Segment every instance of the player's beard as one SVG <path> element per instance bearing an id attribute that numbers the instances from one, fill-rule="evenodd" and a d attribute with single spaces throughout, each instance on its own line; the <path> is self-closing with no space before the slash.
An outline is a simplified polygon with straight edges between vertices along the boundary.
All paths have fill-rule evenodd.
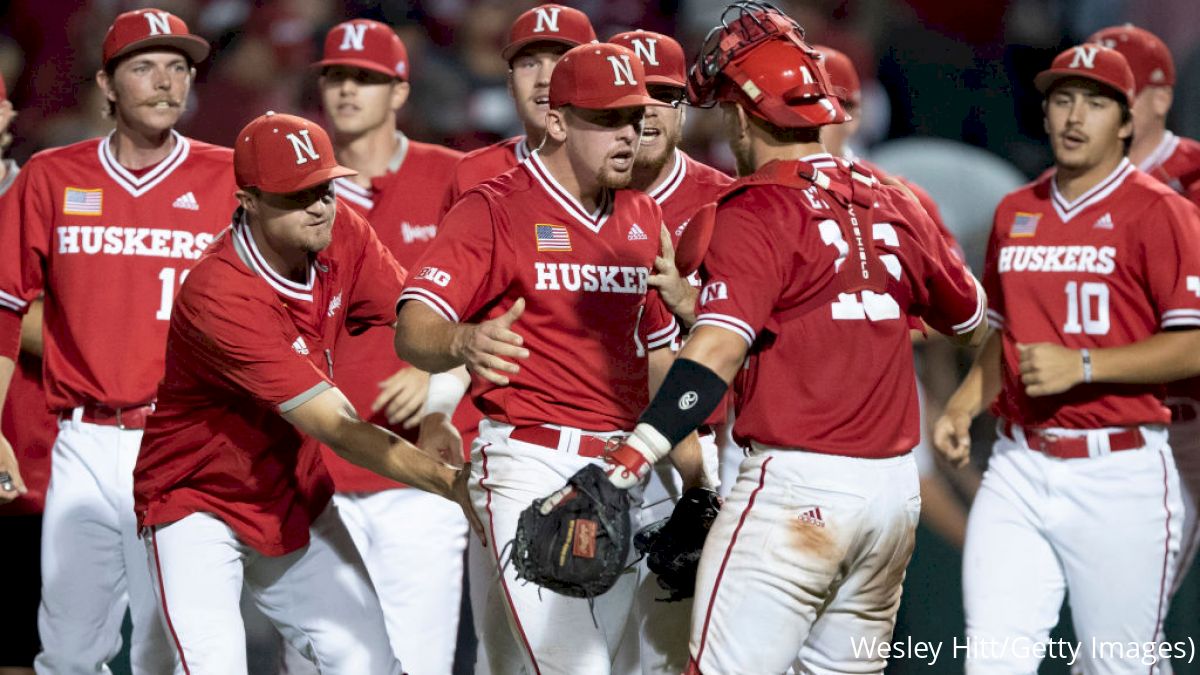
<path id="1" fill-rule="evenodd" d="M 654 154 L 647 153 L 645 145 L 640 146 L 635 161 L 636 170 L 643 171 L 656 176 L 671 158 L 682 139 L 682 125 L 679 125 L 670 136 L 663 135 L 659 137 L 664 141 Z"/>
<path id="2" fill-rule="evenodd" d="M 621 172 L 611 169 L 606 165 L 597 170 L 596 179 L 596 183 L 603 188 L 610 189 L 623 189 L 629 186 L 632 179 L 632 170 Z"/>

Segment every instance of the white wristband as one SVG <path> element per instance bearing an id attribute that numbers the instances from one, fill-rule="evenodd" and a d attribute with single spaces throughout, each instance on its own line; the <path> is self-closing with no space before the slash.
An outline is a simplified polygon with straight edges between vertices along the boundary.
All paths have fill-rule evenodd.
<path id="1" fill-rule="evenodd" d="M 1082 362 L 1083 382 L 1086 383 L 1090 383 L 1093 381 L 1092 362 L 1089 348 L 1084 348 L 1080 350 Z"/>
<path id="2" fill-rule="evenodd" d="M 422 417 L 434 413 L 442 413 L 448 417 L 452 417 L 456 408 L 466 392 L 468 387 L 459 374 L 453 371 L 431 374 L 428 394 L 422 412 Z"/>

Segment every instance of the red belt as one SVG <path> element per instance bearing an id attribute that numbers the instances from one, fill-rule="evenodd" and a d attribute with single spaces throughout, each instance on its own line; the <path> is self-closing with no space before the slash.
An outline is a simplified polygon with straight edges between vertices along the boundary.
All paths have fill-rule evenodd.
<path id="1" fill-rule="evenodd" d="M 1032 449 L 1057 458 L 1066 459 L 1086 458 L 1090 456 L 1087 435 L 1068 437 L 1060 436 L 1034 429 L 1023 429 L 1026 444 Z M 1108 431 L 1109 452 L 1116 452 L 1144 448 L 1145 440 L 1138 427 L 1131 427 L 1118 431 Z M 1003 434 L 1015 440 L 1014 425 L 1006 419 L 1003 423 Z"/>
<path id="2" fill-rule="evenodd" d="M 543 426 L 516 427 L 509 435 L 510 439 L 558 450 L 562 433 L 559 429 Z M 603 456 L 609 451 L 616 448 L 622 438 L 618 436 L 607 438 L 584 434 L 580 434 L 577 455 L 584 457 L 594 458 Z"/>
<path id="3" fill-rule="evenodd" d="M 149 404 L 119 408 L 115 408 L 95 403 L 88 403 L 83 406 L 81 421 L 104 426 L 114 426 L 124 429 L 143 430 L 146 426 L 147 418 L 154 412 L 155 408 L 154 404 Z M 65 417 L 71 417 L 71 410 L 65 410 L 60 414 Z"/>

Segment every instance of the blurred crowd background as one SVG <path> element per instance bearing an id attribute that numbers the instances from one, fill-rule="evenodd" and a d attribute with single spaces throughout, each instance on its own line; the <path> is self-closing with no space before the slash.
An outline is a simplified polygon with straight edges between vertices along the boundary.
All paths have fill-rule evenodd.
<path id="1" fill-rule="evenodd" d="M 1167 127 L 1182 135 L 1200 137 L 1200 7 L 1196 0 L 780 0 L 776 3 L 806 28 L 810 41 L 835 47 L 853 58 L 863 81 L 862 128 L 853 144 L 856 151 L 924 186 L 939 203 L 948 226 L 958 236 L 972 265 L 979 270 L 994 205 L 1003 194 L 1043 171 L 1051 163 L 1033 78 L 1058 52 L 1104 26 L 1132 22 L 1161 36 L 1174 54 L 1177 71 L 1175 102 Z M 154 2 L 13 0 L 0 4 L 0 68 L 18 113 L 10 156 L 23 163 L 34 151 L 108 133 L 110 122 L 102 117 L 103 98 L 94 82 L 106 27 L 118 13 L 149 4 L 175 13 L 215 45 L 214 56 L 200 67 L 189 108 L 178 129 L 189 137 L 228 146 L 243 124 L 269 108 L 321 119 L 313 63 L 328 28 L 350 17 L 374 18 L 394 26 L 410 52 L 412 95 L 401 114 L 401 129 L 412 138 L 469 150 L 522 132 L 505 86 L 507 67 L 499 54 L 512 19 L 538 2 L 489 0 L 275 0 L 158 0 Z M 958 545 L 922 527 L 907 582 L 895 639 L 951 640 L 963 632 Z M 725 6 L 726 0 L 561 0 L 588 13 L 601 39 L 633 27 L 674 35 L 692 55 Z M 731 171 L 733 160 L 717 137 L 716 114 L 690 110 L 683 145 L 694 157 Z M 1200 635 L 1200 575 L 1193 574 L 1176 598 L 1167 633 L 1170 640 Z M 888 672 L 961 672 L 961 660 L 946 658 L 934 665 L 899 661 Z M 928 394 L 935 408 L 958 381 L 958 372 L 935 373 Z M 991 421 L 977 422 L 976 469 L 985 467 Z M 972 492 L 971 481 L 950 480 L 966 504 Z M 1200 664 L 1176 663 L 1176 673 L 1200 672 Z M 1066 672 L 1065 664 L 1048 662 L 1042 672 Z M 970 356 L 958 355 L 960 371 Z"/>

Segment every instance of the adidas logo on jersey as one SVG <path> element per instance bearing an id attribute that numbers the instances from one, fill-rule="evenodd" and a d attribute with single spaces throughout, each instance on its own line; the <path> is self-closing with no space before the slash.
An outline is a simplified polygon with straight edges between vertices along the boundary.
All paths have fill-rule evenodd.
<path id="1" fill-rule="evenodd" d="M 193 193 L 190 191 L 178 197 L 172 204 L 173 208 L 198 211 L 200 207 Z"/>
<path id="2" fill-rule="evenodd" d="M 820 507 L 814 507 L 804 512 L 799 516 L 799 520 L 804 523 L 820 527 L 825 527 L 826 524 L 821 514 Z"/>
<path id="3" fill-rule="evenodd" d="M 634 223 L 631 228 L 628 235 L 628 240 L 631 241 L 647 240 L 648 238 L 642 229 L 635 223 Z"/>
<path id="4" fill-rule="evenodd" d="M 1114 224 L 1110 213 L 1106 213 L 1093 224 L 1093 229 L 1105 229 L 1110 230 L 1114 229 Z"/>
<path id="5" fill-rule="evenodd" d="M 302 336 L 296 339 L 292 344 L 292 348 L 299 354 L 305 356 L 309 355 L 309 350 Z"/>

